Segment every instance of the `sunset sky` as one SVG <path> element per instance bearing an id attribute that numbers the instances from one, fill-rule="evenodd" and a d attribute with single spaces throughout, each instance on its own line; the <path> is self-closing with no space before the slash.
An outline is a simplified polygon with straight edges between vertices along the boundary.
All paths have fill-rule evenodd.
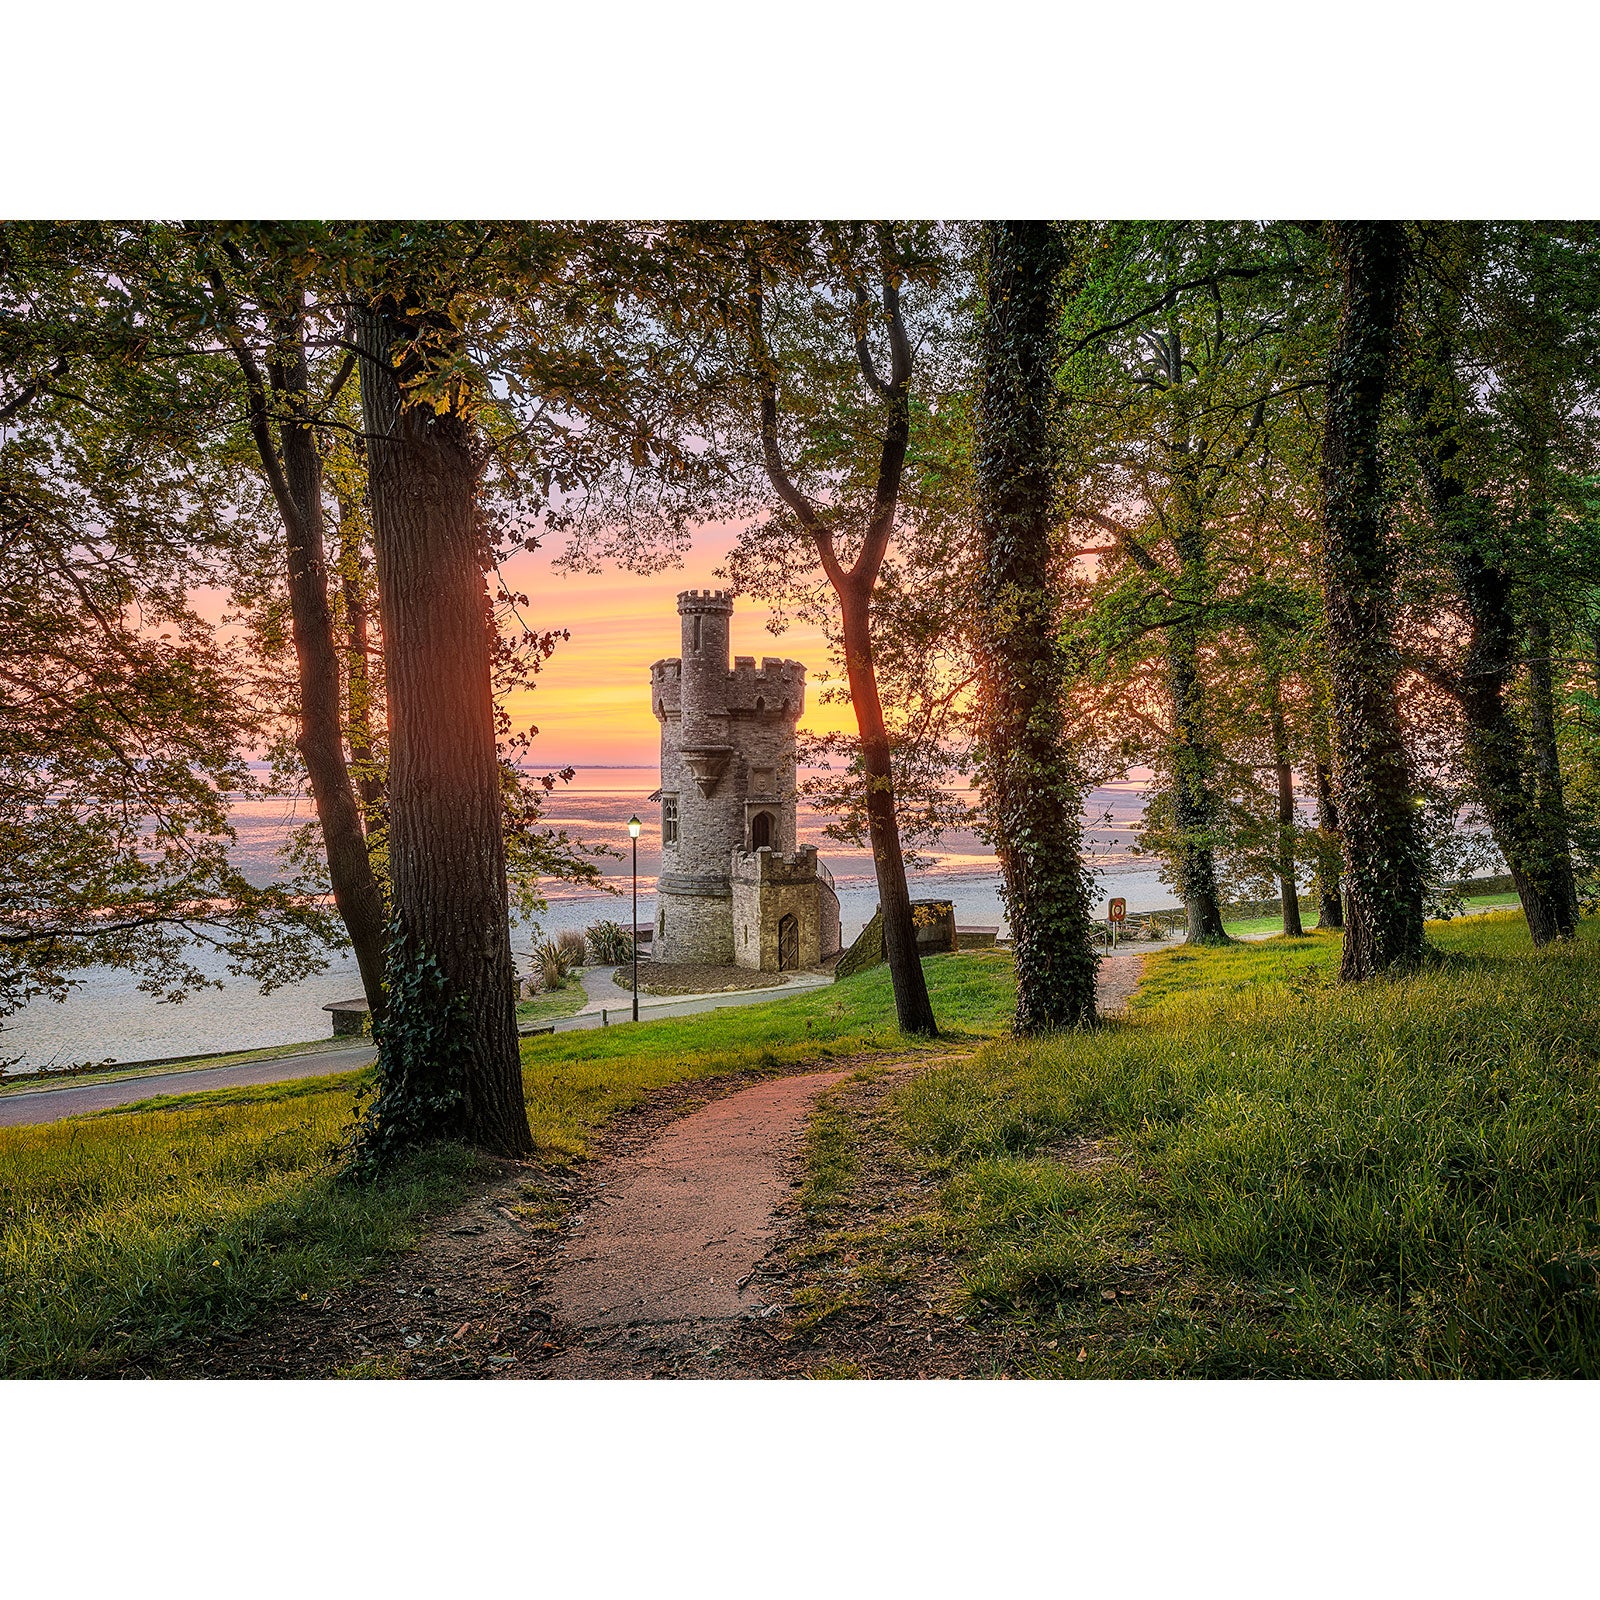
<path id="1" fill-rule="evenodd" d="M 531 720 L 541 729 L 533 754 L 533 765 L 654 765 L 659 755 L 659 726 L 650 708 L 648 669 L 652 662 L 681 652 L 676 596 L 683 589 L 725 586 L 714 574 L 734 542 L 730 528 L 701 529 L 682 567 L 643 577 L 609 567 L 598 575 L 564 575 L 550 570 L 557 547 L 515 557 L 504 566 L 508 585 L 530 596 L 534 625 L 569 628 L 572 635 L 546 664 L 533 693 L 515 697 L 508 706 L 519 727 Z M 732 630 L 732 654 L 785 656 L 803 661 L 808 667 L 807 710 L 801 726 L 814 731 L 854 725 L 849 706 L 818 705 L 817 680 L 828 664 L 825 644 L 815 629 L 794 627 L 776 637 L 766 630 L 767 608 L 742 599 L 736 602 Z"/>

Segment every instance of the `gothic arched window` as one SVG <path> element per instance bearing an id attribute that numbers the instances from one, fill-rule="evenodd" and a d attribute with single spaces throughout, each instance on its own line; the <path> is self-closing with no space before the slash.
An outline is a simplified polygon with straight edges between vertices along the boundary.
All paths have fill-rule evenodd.
<path id="1" fill-rule="evenodd" d="M 770 812 L 758 812 L 751 821 L 751 849 L 758 849 L 772 846 L 772 829 L 773 819 Z"/>

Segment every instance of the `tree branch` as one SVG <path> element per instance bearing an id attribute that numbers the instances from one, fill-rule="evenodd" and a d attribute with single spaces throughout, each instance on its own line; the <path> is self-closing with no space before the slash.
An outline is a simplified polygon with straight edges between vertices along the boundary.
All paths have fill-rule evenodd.
<path id="1" fill-rule="evenodd" d="M 772 486 L 815 542 L 826 575 L 837 591 L 849 580 L 838 559 L 830 530 L 809 498 L 793 483 L 784 464 L 778 437 L 778 414 L 774 365 L 764 334 L 761 266 L 758 254 L 752 248 L 748 258 L 748 322 L 760 402 L 760 435 L 764 466 Z"/>

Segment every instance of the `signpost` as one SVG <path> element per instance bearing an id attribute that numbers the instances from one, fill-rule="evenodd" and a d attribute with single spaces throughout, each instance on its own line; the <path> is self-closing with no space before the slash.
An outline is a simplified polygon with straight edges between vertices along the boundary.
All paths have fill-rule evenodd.
<path id="1" fill-rule="evenodd" d="M 1108 915 L 1111 948 L 1115 949 L 1117 932 L 1126 921 L 1126 903 L 1124 898 L 1116 897 L 1109 900 Z"/>

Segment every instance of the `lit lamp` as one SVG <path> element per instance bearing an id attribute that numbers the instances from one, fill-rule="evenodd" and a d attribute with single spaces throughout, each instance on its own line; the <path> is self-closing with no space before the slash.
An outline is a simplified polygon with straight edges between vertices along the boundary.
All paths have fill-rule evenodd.
<path id="1" fill-rule="evenodd" d="M 632 1006 L 632 1020 L 638 1022 L 638 959 L 637 936 L 638 923 L 637 912 L 637 846 L 642 824 L 636 813 L 629 819 L 628 830 L 632 844 L 632 871 L 633 875 L 632 898 L 632 917 L 631 936 L 633 967 Z"/>

